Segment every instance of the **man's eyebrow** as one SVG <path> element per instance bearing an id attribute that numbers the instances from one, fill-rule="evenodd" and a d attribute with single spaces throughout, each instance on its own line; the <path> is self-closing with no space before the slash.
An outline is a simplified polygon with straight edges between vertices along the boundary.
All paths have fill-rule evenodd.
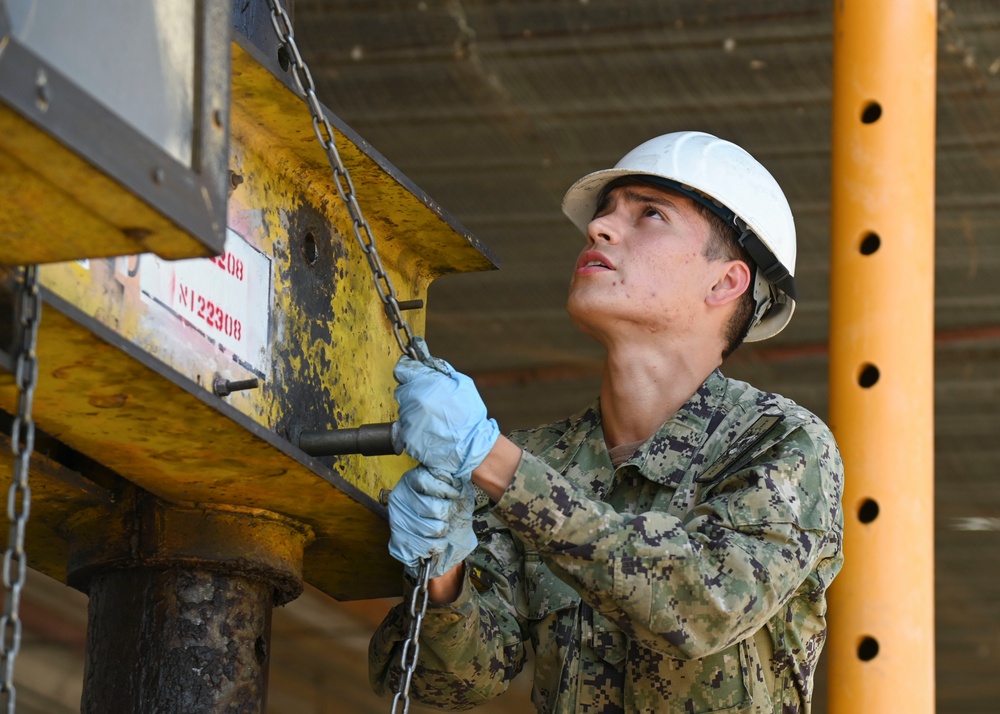
<path id="1" fill-rule="evenodd" d="M 613 193 L 617 193 L 617 197 L 633 203 L 651 203 L 665 207 L 679 213 L 680 210 L 675 202 L 671 198 L 660 193 L 652 191 L 646 192 L 631 186 L 625 186 L 614 189 L 603 196 L 597 207 L 595 214 L 604 210 L 607 206 Z"/>

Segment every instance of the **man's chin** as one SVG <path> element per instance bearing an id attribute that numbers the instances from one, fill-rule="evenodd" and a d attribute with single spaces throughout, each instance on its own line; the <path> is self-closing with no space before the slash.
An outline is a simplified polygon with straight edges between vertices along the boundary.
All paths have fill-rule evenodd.
<path id="1" fill-rule="evenodd" d="M 571 293 L 566 306 L 567 312 L 574 325 L 584 334 L 600 341 L 600 336 L 603 332 L 602 325 L 607 325 L 609 321 L 617 319 L 604 302 L 596 299 L 589 299 L 579 294 L 575 295 Z"/>

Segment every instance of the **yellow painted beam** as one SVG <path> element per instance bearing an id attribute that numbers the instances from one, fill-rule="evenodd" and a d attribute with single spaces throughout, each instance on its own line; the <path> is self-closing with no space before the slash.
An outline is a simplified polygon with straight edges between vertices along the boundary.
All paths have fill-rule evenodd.
<path id="1" fill-rule="evenodd" d="M 830 382 L 830 422 L 845 459 L 845 565 L 830 591 L 829 709 L 832 714 L 934 711 L 933 502 L 933 443 L 934 179 L 937 3 L 932 0 L 837 0 L 835 7 L 833 124 Z"/>
<path id="2" fill-rule="evenodd" d="M 171 258 L 211 255 L 211 249 L 140 199 L 136 195 L 9 108 L 0 103 L 0 206 L 0 263 L 9 265 L 43 263 L 87 257 L 115 256 L 150 251 Z"/>
<path id="3" fill-rule="evenodd" d="M 234 177 L 229 199 L 226 252 L 220 258 L 170 263 L 148 255 L 45 265 L 39 272 L 46 304 L 39 333 L 39 377 L 35 400 L 36 422 L 45 433 L 169 504 L 210 504 L 268 511 L 304 524 L 315 536 L 304 552 L 304 579 L 329 594 L 344 599 L 394 594 L 401 584 L 399 567 L 386 554 L 388 533 L 378 493 L 392 486 L 411 462 L 404 456 L 311 458 L 295 447 L 296 431 L 387 422 L 395 418 L 392 367 L 401 353 L 375 290 L 367 261 L 356 241 L 304 103 L 283 82 L 267 71 L 246 42 L 233 42 L 230 168 Z M 333 117 L 339 146 L 373 230 L 386 268 L 402 300 L 426 300 L 429 283 L 444 273 L 491 269 L 495 262 L 473 237 L 395 169 Z M 240 380 L 258 378 L 259 388 L 219 397 L 212 390 L 216 380 Z M 424 331 L 424 309 L 405 312 L 416 333 Z M 13 387 L 0 387 L 0 407 L 13 410 Z M 66 566 L 54 562 L 40 568 L 50 573 Z"/>
<path id="4" fill-rule="evenodd" d="M 131 27 L 117 27 L 112 9 L 108 17 L 78 9 L 71 22 L 87 17 L 89 22 L 77 22 L 72 37 L 59 36 L 58 11 L 42 11 L 27 17 L 0 11 L 0 207 L 0 265 L 21 265 L 152 252 L 168 260 L 213 255 L 221 249 L 226 198 L 224 165 L 228 124 L 229 40 L 232 4 L 225 0 L 206 0 L 195 4 L 189 17 L 177 21 L 191 23 L 186 37 L 169 34 L 177 28 L 156 22 L 153 9 L 135 13 Z M 99 38 L 126 31 L 144 39 L 123 50 L 113 72 L 93 49 Z M 162 48 L 168 45 L 185 56 L 191 68 L 172 62 Z M 160 121 L 174 124 L 166 132 Z"/>

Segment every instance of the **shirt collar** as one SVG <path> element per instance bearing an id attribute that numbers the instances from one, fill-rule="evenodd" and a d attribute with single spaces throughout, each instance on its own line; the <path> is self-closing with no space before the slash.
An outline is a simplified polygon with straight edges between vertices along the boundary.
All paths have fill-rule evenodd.
<path id="1" fill-rule="evenodd" d="M 634 463 L 647 479 L 666 484 L 676 484 L 688 472 L 705 458 L 701 451 L 705 443 L 725 415 L 720 409 L 727 389 L 727 380 L 716 368 L 673 417 L 663 424 L 627 463 Z"/>
<path id="2" fill-rule="evenodd" d="M 727 379 L 716 368 L 673 417 L 663 424 L 626 464 L 635 464 L 646 478 L 661 483 L 674 483 L 703 457 L 700 452 L 703 445 L 725 415 L 720 410 L 727 388 Z M 608 455 L 600 415 L 599 398 L 583 411 L 569 420 L 569 427 L 558 441 L 539 455 L 553 468 L 564 472 L 572 461 L 579 461 L 577 454 L 585 446 L 593 450 L 596 461 L 589 459 L 593 471 L 586 474 L 595 493 L 603 493 L 615 470 Z"/>

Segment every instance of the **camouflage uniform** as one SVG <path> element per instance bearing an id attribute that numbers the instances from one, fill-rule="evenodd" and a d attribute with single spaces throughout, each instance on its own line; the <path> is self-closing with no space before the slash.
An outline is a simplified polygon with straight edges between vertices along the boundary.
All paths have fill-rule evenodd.
<path id="1" fill-rule="evenodd" d="M 725 378 L 716 370 L 676 415 L 617 469 L 612 466 L 603 437 L 598 403 L 566 421 L 513 435 L 525 452 L 510 486 L 495 507 L 482 504 L 476 524 L 480 547 L 466 562 L 467 580 L 456 602 L 428 607 L 413 688 L 416 700 L 451 709 L 468 709 L 501 693 L 523 665 L 527 638 L 535 651 L 534 703 L 539 712 L 778 712 L 792 714 L 808 712 L 815 666 L 825 639 L 825 591 L 842 565 L 842 463 L 830 431 L 816 417 L 789 400 Z M 406 634 L 405 608 L 395 608 L 371 639 L 369 668 L 375 690 L 386 694 L 397 685 L 401 643 Z"/>

